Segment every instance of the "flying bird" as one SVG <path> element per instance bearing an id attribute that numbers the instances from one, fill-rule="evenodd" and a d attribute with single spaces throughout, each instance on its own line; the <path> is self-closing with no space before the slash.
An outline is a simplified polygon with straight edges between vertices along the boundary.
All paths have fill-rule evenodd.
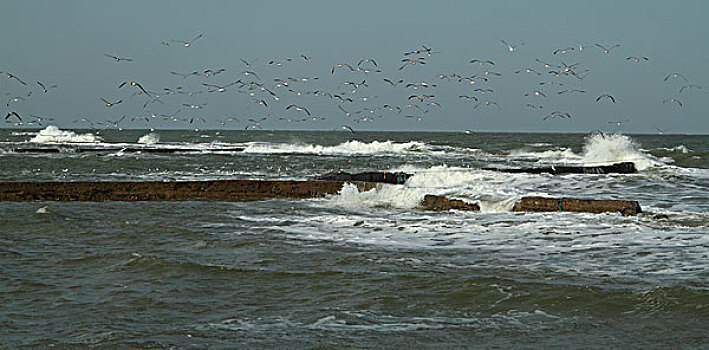
<path id="1" fill-rule="evenodd" d="M 702 89 L 702 87 L 698 85 L 695 85 L 691 84 L 689 85 L 685 85 L 680 88 L 679 93 L 683 93 L 685 90 L 698 89 Z"/>
<path id="2" fill-rule="evenodd" d="M 9 79 L 14 79 L 23 85 L 27 85 L 26 83 L 13 74 L 9 72 L 0 72 L 0 73 L 4 73 L 7 77 Z"/>
<path id="3" fill-rule="evenodd" d="M 144 93 L 148 96 L 150 96 L 152 97 L 140 84 L 134 81 L 125 81 L 119 85 L 118 88 L 120 88 L 126 85 L 126 84 L 137 87 L 138 88 Z"/>
<path id="4" fill-rule="evenodd" d="M 351 127 L 347 125 L 342 124 L 341 129 L 350 131 L 350 132 L 354 134 L 355 132 L 355 130 Z"/>
<path id="5" fill-rule="evenodd" d="M 635 63 L 639 63 L 642 61 L 649 61 L 649 58 L 645 57 L 639 57 L 631 56 L 626 58 L 626 60 L 630 61 L 634 61 Z"/>
<path id="6" fill-rule="evenodd" d="M 333 75 L 337 68 L 346 67 L 350 69 L 350 71 L 355 71 L 355 69 L 350 65 L 346 63 L 340 63 L 333 65 L 331 72 Z"/>
<path id="7" fill-rule="evenodd" d="M 596 102 L 599 102 L 602 98 L 606 98 L 611 100 L 614 104 L 616 102 L 614 97 L 608 94 L 601 94 L 596 100 Z"/>
<path id="8" fill-rule="evenodd" d="M 686 82 L 688 82 L 688 81 L 684 76 L 679 73 L 673 72 L 675 73 L 671 73 L 666 76 L 663 81 L 668 81 L 669 79 L 673 79 L 680 78 Z"/>
<path id="9" fill-rule="evenodd" d="M 474 59 L 470 61 L 470 63 L 477 64 L 478 64 L 482 66 L 486 64 L 493 65 L 495 65 L 495 63 L 489 60 Z"/>
<path id="10" fill-rule="evenodd" d="M 115 105 L 122 103 L 123 101 L 120 99 L 114 102 L 107 101 L 106 99 L 102 98 L 99 99 L 105 104 L 105 106 L 109 108 L 114 106 Z"/>
<path id="11" fill-rule="evenodd" d="M 371 63 L 375 66 L 378 66 L 375 60 L 371 58 L 362 58 L 357 65 L 360 66 L 364 63 Z"/>
<path id="12" fill-rule="evenodd" d="M 311 114 L 306 108 L 293 104 L 290 105 L 289 105 L 284 109 L 288 110 L 292 108 L 293 108 L 298 111 L 304 111 L 309 117 Z"/>
<path id="13" fill-rule="evenodd" d="M 663 99 L 663 103 L 675 103 L 679 105 L 681 107 L 683 106 L 682 102 L 676 98 L 669 98 L 664 100 Z"/>
<path id="14" fill-rule="evenodd" d="M 114 55 L 106 53 L 104 53 L 104 56 L 111 58 L 117 62 L 124 61 L 129 62 L 133 61 L 132 58 L 124 58 L 118 57 Z"/>
<path id="15" fill-rule="evenodd" d="M 476 108 L 482 105 L 488 106 L 493 105 L 494 105 L 499 109 L 501 110 L 501 108 L 498 103 L 489 100 L 486 100 L 479 102 L 473 107 Z"/>
<path id="16" fill-rule="evenodd" d="M 170 41 L 180 43 L 184 46 L 183 47 L 187 48 L 191 46 L 195 41 L 203 37 L 203 33 L 201 33 L 191 40 L 187 41 L 181 40 L 172 40 Z"/>
<path id="17" fill-rule="evenodd" d="M 508 43 L 504 40 L 501 40 L 501 41 L 505 47 L 506 47 L 509 52 L 513 52 L 520 46 L 525 44 L 523 43 L 521 43 L 514 45 Z"/>
<path id="18" fill-rule="evenodd" d="M 7 120 L 12 117 L 14 117 L 18 119 L 18 121 L 22 121 L 22 119 L 19 114 L 13 111 L 6 114 L 5 119 L 6 120 Z"/>
<path id="19" fill-rule="evenodd" d="M 45 86 L 45 85 L 38 81 L 37 84 L 41 87 L 43 92 L 45 92 L 45 93 L 49 91 L 49 89 L 57 88 L 59 86 L 57 85 L 51 85 L 48 87 Z"/>
<path id="20" fill-rule="evenodd" d="M 600 44 L 596 43 L 595 45 L 601 49 L 602 49 L 604 53 L 609 54 L 610 54 L 611 50 L 615 48 L 621 46 L 618 44 L 616 44 L 608 48 Z"/>

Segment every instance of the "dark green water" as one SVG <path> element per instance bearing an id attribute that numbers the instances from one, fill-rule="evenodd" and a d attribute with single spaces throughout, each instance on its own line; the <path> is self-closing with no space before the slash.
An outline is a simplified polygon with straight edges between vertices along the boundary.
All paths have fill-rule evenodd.
<path id="1" fill-rule="evenodd" d="M 458 135 L 373 133 L 362 137 L 360 146 L 344 145 L 341 133 L 326 139 L 315 133 L 236 133 L 219 140 L 228 143 L 264 142 L 264 149 L 246 154 L 154 155 L 38 155 L 0 154 L 0 174 L 5 181 L 167 178 L 299 178 L 339 169 L 407 169 L 417 174 L 410 185 L 367 194 L 352 194 L 308 200 L 275 200 L 241 203 L 199 202 L 157 203 L 0 203 L 0 348 L 196 348 L 443 348 L 700 349 L 709 345 L 709 268 L 707 138 L 631 137 L 641 145 L 634 151 L 658 163 L 634 175 L 553 177 L 534 175 L 498 175 L 476 170 L 475 166 L 532 164 L 575 159 L 586 144 L 582 135 L 489 135 L 471 139 Z M 581 197 L 618 197 L 638 199 L 645 210 L 668 214 L 669 219 L 564 213 L 533 214 L 510 213 L 502 203 L 521 195 L 541 192 L 548 195 L 571 194 Z M 488 204 L 481 213 L 448 212 L 434 213 L 406 205 L 426 191 Z M 192 135 L 159 131 L 164 142 L 193 142 Z M 395 141 L 390 151 L 372 150 L 373 142 Z M 303 145 L 335 146 L 319 153 L 303 151 Z M 413 140 L 421 143 L 400 151 L 395 145 Z M 273 151 L 287 146 L 298 151 Z M 358 154 L 354 149 L 371 148 Z"/>

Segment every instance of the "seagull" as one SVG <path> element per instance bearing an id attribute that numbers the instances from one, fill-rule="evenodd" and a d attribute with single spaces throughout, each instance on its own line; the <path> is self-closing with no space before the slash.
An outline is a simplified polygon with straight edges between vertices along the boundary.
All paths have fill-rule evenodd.
<path id="1" fill-rule="evenodd" d="M 49 91 L 49 89 L 57 88 L 59 86 L 57 85 L 51 85 L 48 87 L 47 87 L 43 84 L 41 82 L 37 81 L 37 84 L 41 86 L 39 87 L 42 87 L 43 92 L 45 92 L 45 93 Z"/>
<path id="2" fill-rule="evenodd" d="M 310 57 L 305 54 L 300 54 L 300 56 L 303 60 L 307 62 L 308 61 L 310 60 Z"/>
<path id="3" fill-rule="evenodd" d="M 182 104 L 182 105 L 191 109 L 203 109 L 206 104 Z"/>
<path id="4" fill-rule="evenodd" d="M 262 79 L 254 72 L 249 70 L 246 70 L 241 73 L 245 76 L 249 76 L 252 75 L 260 80 Z"/>
<path id="5" fill-rule="evenodd" d="M 553 55 L 562 54 L 564 54 L 570 51 L 572 51 L 576 49 L 573 47 L 565 47 L 567 48 L 558 49 L 554 51 L 553 50 Z"/>
<path id="6" fill-rule="evenodd" d="M 541 76 L 541 73 L 538 72 L 530 68 L 524 68 L 526 69 L 519 70 L 514 73 L 516 74 L 520 74 L 522 72 L 529 73 L 533 73 L 539 75 L 537 76 Z"/>
<path id="7" fill-rule="evenodd" d="M 350 69 L 350 71 L 355 71 L 355 69 L 350 65 L 346 63 L 340 63 L 333 65 L 331 72 L 333 75 L 337 67 L 338 68 L 346 67 Z"/>
<path id="8" fill-rule="evenodd" d="M 507 43 L 505 40 L 501 40 L 501 41 L 505 46 L 509 52 L 514 52 L 519 46 L 524 45 L 524 43 L 520 43 L 516 45 L 512 45 Z"/>
<path id="9" fill-rule="evenodd" d="M 106 53 L 104 53 L 104 56 L 111 58 L 117 62 L 117 63 L 121 61 L 131 62 L 132 60 L 132 58 L 124 58 L 118 57 L 114 55 Z"/>
<path id="10" fill-rule="evenodd" d="M 279 61 L 273 60 L 272 60 L 267 63 L 270 65 L 275 65 L 280 67 L 281 66 L 288 62 L 291 62 L 292 60 L 292 58 L 286 58 Z"/>
<path id="11" fill-rule="evenodd" d="M 252 64 L 246 60 L 242 58 L 239 58 L 239 60 L 247 66 L 249 66 Z"/>
<path id="12" fill-rule="evenodd" d="M 663 100 L 663 103 L 677 103 L 681 108 L 683 105 L 680 100 L 679 100 L 676 98 L 669 98 L 665 100 Z"/>
<path id="13" fill-rule="evenodd" d="M 641 57 L 629 56 L 631 57 L 627 57 L 626 60 L 631 61 L 631 60 L 635 62 L 635 63 L 639 63 L 644 60 L 645 61 L 649 61 L 649 58 L 645 57 Z"/>
<path id="14" fill-rule="evenodd" d="M 122 103 L 124 101 L 120 100 L 120 99 L 114 102 L 110 102 L 103 98 L 100 98 L 101 101 L 109 108 L 114 106 L 115 105 Z"/>
<path id="15" fill-rule="evenodd" d="M 697 89 L 702 89 L 702 87 L 698 85 L 694 85 L 690 84 L 691 85 L 685 85 L 680 88 L 679 93 L 684 93 L 682 92 L 686 90 Z"/>
<path id="16" fill-rule="evenodd" d="M 228 87 L 232 86 L 238 83 L 239 82 L 235 82 L 222 86 L 214 85 L 210 84 L 202 83 L 202 85 L 207 87 L 212 88 L 212 90 L 208 90 L 208 92 L 224 92 L 226 91 Z"/>
<path id="17" fill-rule="evenodd" d="M 684 76 L 679 73 L 675 73 L 677 72 L 667 75 L 664 79 L 664 81 L 668 81 L 671 78 L 680 78 L 684 80 L 685 82 L 689 82 L 688 81 Z"/>
<path id="18" fill-rule="evenodd" d="M 611 50 L 615 48 L 621 46 L 618 44 L 614 45 L 608 48 L 607 48 L 604 46 L 597 43 L 595 45 L 604 51 L 604 53 L 609 54 L 610 54 Z"/>
<path id="19" fill-rule="evenodd" d="M 350 131 L 350 132 L 354 134 L 355 132 L 355 130 L 351 127 L 347 125 L 343 125 L 345 124 L 341 125 L 341 129 Z"/>
<path id="20" fill-rule="evenodd" d="M 432 95 L 420 94 L 418 95 L 412 95 L 408 97 L 408 100 L 410 100 L 413 98 L 417 99 L 420 101 L 418 102 L 422 102 L 426 99 L 429 98 L 433 98 L 436 96 Z"/>
<path id="21" fill-rule="evenodd" d="M 666 132 L 670 131 L 670 129 L 662 129 L 658 127 L 655 127 L 655 128 L 657 131 L 659 135 L 663 135 Z"/>
<path id="22" fill-rule="evenodd" d="M 190 76 L 196 76 L 200 75 L 200 73 L 195 71 L 190 73 L 181 73 L 173 71 L 171 71 L 170 74 L 181 76 L 183 80 Z"/>
<path id="23" fill-rule="evenodd" d="M 22 121 L 22 119 L 19 114 L 13 111 L 6 114 L 5 119 L 6 120 L 7 120 L 12 117 L 14 117 L 18 119 L 20 121 Z"/>
<path id="24" fill-rule="evenodd" d="M 195 116 L 191 118 L 190 117 L 189 123 L 192 124 L 197 122 L 198 121 L 202 121 L 200 122 L 206 123 L 206 119 L 204 117 L 200 116 Z"/>
<path id="25" fill-rule="evenodd" d="M 311 114 L 306 108 L 293 104 L 290 105 L 289 105 L 284 109 L 288 110 L 292 108 L 293 108 L 298 111 L 304 111 L 309 117 Z"/>
<path id="26" fill-rule="evenodd" d="M 115 128 L 121 130 L 123 129 L 117 125 L 127 117 L 124 115 L 119 119 L 120 120 L 114 121 L 107 120 L 105 124 L 109 126 L 105 127 L 107 128 L 111 125 Z"/>
<path id="27" fill-rule="evenodd" d="M 18 96 L 16 97 L 14 97 L 10 98 L 6 104 L 7 107 L 9 107 L 12 103 L 20 101 L 24 101 L 25 99 L 25 98 Z"/>
<path id="28" fill-rule="evenodd" d="M 203 35 L 203 33 L 201 33 L 191 40 L 187 41 L 179 40 L 171 40 L 171 41 L 179 43 L 182 43 L 185 48 L 187 48 L 191 46 L 196 40 L 200 39 Z"/>
<path id="29" fill-rule="evenodd" d="M 604 97 L 609 99 L 614 103 L 616 102 L 614 97 L 608 94 L 601 94 L 596 100 L 596 102 L 599 102 Z"/>
<path id="30" fill-rule="evenodd" d="M 478 98 L 475 96 L 460 95 L 457 97 L 461 98 L 469 100 L 467 101 L 474 100 L 476 102 L 478 102 Z"/>
<path id="31" fill-rule="evenodd" d="M 419 122 L 423 121 L 423 117 L 419 116 L 407 115 L 403 117 L 408 118 L 414 119 Z"/>
<path id="32" fill-rule="evenodd" d="M 559 91 L 558 94 L 570 93 L 575 92 L 579 93 L 583 93 L 587 92 L 585 90 L 571 89 L 566 89 L 568 90 Z"/>
<path id="33" fill-rule="evenodd" d="M 120 88 L 127 84 L 129 85 L 138 87 L 141 91 L 147 95 L 152 97 L 140 84 L 134 81 L 129 81 L 131 82 L 125 81 L 119 85 L 118 88 Z"/>
<path id="34" fill-rule="evenodd" d="M 239 122 L 241 121 L 238 118 L 234 117 L 228 117 L 221 121 L 220 124 L 221 126 L 225 126 L 226 123 L 234 121 Z"/>
<path id="35" fill-rule="evenodd" d="M 266 107 L 268 107 L 268 105 L 266 101 L 262 99 L 253 99 L 252 102 L 258 104 L 260 104 Z"/>
<path id="36" fill-rule="evenodd" d="M 547 95 L 540 91 L 536 90 L 529 92 L 524 95 L 525 96 L 531 96 L 529 95 L 537 96 L 541 96 L 545 98 L 547 98 Z"/>
<path id="37" fill-rule="evenodd" d="M 542 105 L 536 105 L 528 103 L 525 105 L 533 110 L 540 109 L 544 108 L 543 107 Z"/>
<path id="38" fill-rule="evenodd" d="M 424 58 L 423 57 L 421 58 L 412 58 L 414 59 L 408 58 L 402 59 L 402 62 L 406 62 L 398 69 L 401 70 L 407 66 L 410 65 L 422 64 L 421 65 L 425 64 Z"/>
<path id="39" fill-rule="evenodd" d="M 546 116 L 543 118 L 544 120 L 548 119 L 563 118 L 571 118 L 571 115 L 568 113 L 564 113 L 557 111 L 555 111 L 550 114 Z"/>
<path id="40" fill-rule="evenodd" d="M 501 110 L 501 107 L 496 102 L 488 100 L 484 100 L 484 101 L 479 102 L 473 107 L 476 108 L 480 106 L 480 105 L 484 105 L 488 106 L 493 105 L 497 106 L 497 108 Z"/>
<path id="41" fill-rule="evenodd" d="M 493 65 L 495 65 L 495 63 L 489 60 L 474 59 L 469 62 L 471 63 L 476 63 L 482 66 L 486 64 Z"/>
<path id="42" fill-rule="evenodd" d="M 157 103 L 163 104 L 165 103 L 157 98 L 151 98 L 153 99 L 149 99 L 144 103 L 143 108 L 143 109 L 147 108 L 148 105 L 152 103 Z"/>
<path id="43" fill-rule="evenodd" d="M 404 81 L 403 79 L 399 79 L 399 80 L 395 82 L 389 79 L 385 78 L 382 80 L 388 83 L 393 87 L 395 87 L 399 84 L 403 83 Z"/>
<path id="44" fill-rule="evenodd" d="M 362 58 L 357 65 L 357 66 L 361 66 L 364 63 L 371 63 L 375 66 L 378 66 L 375 60 L 371 58 Z"/>
<path id="45" fill-rule="evenodd" d="M 20 83 L 24 85 L 28 85 L 26 83 L 13 74 L 9 72 L 1 72 L 4 73 L 7 77 L 9 79 L 14 79 Z"/>

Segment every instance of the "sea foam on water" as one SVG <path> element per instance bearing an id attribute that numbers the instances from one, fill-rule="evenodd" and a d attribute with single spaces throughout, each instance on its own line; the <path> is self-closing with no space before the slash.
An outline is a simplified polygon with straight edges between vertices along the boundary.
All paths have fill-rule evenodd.
<path id="1" fill-rule="evenodd" d="M 51 125 L 40 131 L 38 134 L 28 141 L 30 142 L 43 143 L 98 143 L 104 140 L 100 137 L 90 133 L 84 134 L 80 134 L 70 131 L 62 130 L 55 126 Z"/>

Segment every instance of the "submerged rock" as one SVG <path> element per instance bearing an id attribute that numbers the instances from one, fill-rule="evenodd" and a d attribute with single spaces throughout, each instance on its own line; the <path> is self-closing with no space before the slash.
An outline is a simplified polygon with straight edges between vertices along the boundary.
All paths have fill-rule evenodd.
<path id="1" fill-rule="evenodd" d="M 477 204 L 470 204 L 465 202 L 461 200 L 454 200 L 448 199 L 444 197 L 435 195 L 426 195 L 423 200 L 421 204 L 424 208 L 431 210 L 440 211 L 455 210 L 478 211 L 481 209 Z"/>

